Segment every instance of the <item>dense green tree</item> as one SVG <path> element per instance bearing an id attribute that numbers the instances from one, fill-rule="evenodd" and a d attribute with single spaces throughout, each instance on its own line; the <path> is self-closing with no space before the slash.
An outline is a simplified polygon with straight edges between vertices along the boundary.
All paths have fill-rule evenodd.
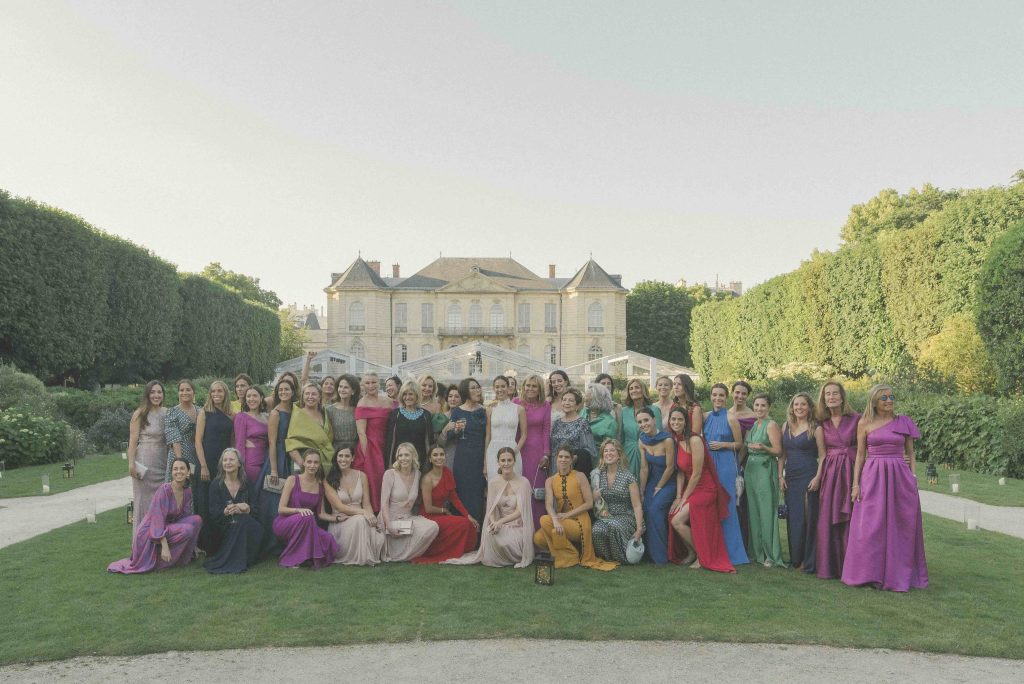
<path id="1" fill-rule="evenodd" d="M 276 310 L 281 306 L 282 302 L 274 292 L 260 287 L 260 279 L 243 274 L 224 269 L 219 262 L 212 262 L 204 268 L 200 274 L 208 279 L 222 284 L 239 292 L 246 300 L 259 303 Z"/>
<path id="2" fill-rule="evenodd" d="M 302 356 L 305 343 L 307 339 L 307 335 L 306 331 L 303 327 L 297 326 L 290 316 L 283 310 L 278 311 L 280 322 L 280 348 L 277 361 L 282 361 Z"/>
<path id="3" fill-rule="evenodd" d="M 960 193 L 956 190 L 942 191 L 929 184 L 925 184 L 920 190 L 912 189 L 903 196 L 893 189 L 886 189 L 864 204 L 854 205 L 846 222 L 841 231 L 841 238 L 848 243 L 874 238 L 878 233 L 888 230 L 905 230 L 915 226 L 931 214 L 939 210 L 948 202 L 958 197 Z"/>
<path id="4" fill-rule="evenodd" d="M 1024 221 L 1020 221 L 995 241 L 979 274 L 977 282 L 978 295 L 975 307 L 977 329 L 988 350 L 988 354 L 995 366 L 999 390 L 1006 392 L 1024 392 Z"/>
<path id="5" fill-rule="evenodd" d="M 677 364 L 690 365 L 690 321 L 693 299 L 686 290 L 662 281 L 644 281 L 637 284 L 626 297 L 626 326 L 627 348 Z"/>

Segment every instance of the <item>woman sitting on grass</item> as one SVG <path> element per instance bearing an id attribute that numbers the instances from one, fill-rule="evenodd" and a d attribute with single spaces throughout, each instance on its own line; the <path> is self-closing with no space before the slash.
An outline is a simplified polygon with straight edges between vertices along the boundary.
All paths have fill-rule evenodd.
<path id="1" fill-rule="evenodd" d="M 191 490 L 186 487 L 189 477 L 189 464 L 184 458 L 174 458 L 171 468 L 171 481 L 160 486 L 134 536 L 131 557 L 114 562 L 107 567 L 110 572 L 126 574 L 137 574 L 170 567 L 187 565 L 191 560 L 200 534 L 202 523 L 200 516 L 193 514 Z"/>
<path id="2" fill-rule="evenodd" d="M 323 478 L 319 451 L 310 448 L 303 454 L 302 463 L 303 469 L 300 474 L 290 476 L 285 483 L 280 500 L 277 517 L 273 524 L 273 532 L 285 547 L 278 561 L 282 567 L 297 567 L 309 562 L 315 570 L 331 564 L 338 553 L 337 542 L 331 534 L 317 526 L 317 516 L 323 514 L 324 488 L 322 482 Z"/>
<path id="3" fill-rule="evenodd" d="M 235 448 L 224 449 L 219 459 L 219 472 L 209 487 L 209 513 L 211 522 L 218 530 L 219 536 L 223 541 L 217 554 L 203 563 L 206 570 L 213 574 L 231 574 L 243 572 L 257 562 L 264 536 L 264 529 L 258 519 L 256 505 L 257 489 L 248 482 L 241 464 L 240 454 Z"/>

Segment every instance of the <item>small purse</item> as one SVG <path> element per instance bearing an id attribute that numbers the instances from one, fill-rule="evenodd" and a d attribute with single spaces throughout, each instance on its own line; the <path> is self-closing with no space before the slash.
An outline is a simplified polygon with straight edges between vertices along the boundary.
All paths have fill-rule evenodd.
<path id="1" fill-rule="evenodd" d="M 736 500 L 742 497 L 744 493 L 745 489 L 745 481 L 743 475 L 737 475 L 735 481 Z"/>
<path id="2" fill-rule="evenodd" d="M 593 511 L 595 518 L 599 518 L 604 517 L 607 511 L 607 505 L 602 496 L 595 494 L 593 501 Z M 591 473 L 590 477 L 592 490 L 595 492 L 599 492 L 600 476 L 600 470 L 594 469 Z"/>
<path id="3" fill-rule="evenodd" d="M 641 560 L 645 551 L 645 547 L 642 539 L 631 539 L 626 546 L 625 553 L 627 562 L 632 565 L 638 564 Z"/>
<path id="4" fill-rule="evenodd" d="M 274 478 L 269 474 L 264 477 L 263 484 L 263 490 L 271 493 L 280 494 L 282 493 L 287 478 L 281 477 L 280 476 L 276 478 L 276 485 L 273 481 Z"/>
<path id="5" fill-rule="evenodd" d="M 534 486 L 532 491 L 534 499 L 540 501 L 546 501 L 546 490 L 545 486 L 537 487 L 536 485 L 536 481 L 541 472 L 540 465 L 537 469 L 532 483 Z"/>
<path id="6" fill-rule="evenodd" d="M 406 536 L 412 534 L 412 527 L 413 521 L 410 519 L 403 519 L 401 520 L 397 520 L 392 523 L 392 527 L 397 531 L 397 536 Z"/>

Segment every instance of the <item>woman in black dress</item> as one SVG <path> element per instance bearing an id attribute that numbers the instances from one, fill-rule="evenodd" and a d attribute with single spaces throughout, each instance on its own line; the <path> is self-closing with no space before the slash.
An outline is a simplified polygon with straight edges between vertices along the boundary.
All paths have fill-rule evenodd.
<path id="1" fill-rule="evenodd" d="M 223 451 L 220 458 L 220 469 L 209 490 L 209 514 L 212 522 L 217 528 L 223 540 L 218 553 L 204 563 L 205 570 L 214 574 L 242 573 L 257 561 L 261 548 L 264 530 L 257 517 L 255 490 L 248 484 L 238 451 L 232 447 Z"/>
<path id="2" fill-rule="evenodd" d="M 410 443 L 416 448 L 418 459 L 417 465 L 423 473 L 431 468 L 427 458 L 434 441 L 431 413 L 420 406 L 420 392 L 418 383 L 408 380 L 401 387 L 398 393 L 399 406 L 390 412 L 386 427 L 385 463 L 389 467 L 393 462 L 398 446 L 404 443 Z"/>

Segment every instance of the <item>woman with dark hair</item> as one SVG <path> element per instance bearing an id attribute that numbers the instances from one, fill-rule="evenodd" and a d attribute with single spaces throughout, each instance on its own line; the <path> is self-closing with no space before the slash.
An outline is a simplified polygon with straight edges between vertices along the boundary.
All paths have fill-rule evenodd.
<path id="1" fill-rule="evenodd" d="M 521 405 L 513 403 L 508 393 L 509 385 L 506 376 L 497 376 L 492 383 L 495 394 L 495 403 L 486 409 L 487 420 L 485 440 L 486 449 L 485 457 L 488 480 L 498 475 L 497 453 L 501 447 L 512 447 L 517 454 L 521 452 L 528 435 L 527 417 L 524 409 Z M 517 458 L 517 467 L 522 467 Z"/>
<path id="2" fill-rule="evenodd" d="M 673 379 L 673 400 L 677 405 L 687 409 L 689 416 L 689 423 L 697 436 L 702 435 L 704 416 L 703 409 L 697 401 L 695 388 L 692 378 L 685 374 L 678 374 Z"/>
<path id="3" fill-rule="evenodd" d="M 445 451 L 443 447 L 436 446 L 431 449 L 429 457 L 432 468 L 421 479 L 421 516 L 438 524 L 439 532 L 422 556 L 413 559 L 413 563 L 438 563 L 463 556 L 476 548 L 480 524 L 470 515 L 457 494 L 454 477 L 445 464 Z"/>
<path id="4" fill-rule="evenodd" d="M 167 461 L 165 471 L 165 482 L 170 481 L 170 468 L 174 458 L 183 458 L 189 465 L 191 475 L 190 479 L 193 484 L 201 478 L 201 470 L 195 446 L 196 427 L 200 411 L 194 404 L 196 394 L 194 384 L 188 379 L 181 379 L 178 383 L 179 404 L 167 410 L 165 421 L 165 438 L 168 446 Z M 196 504 L 205 504 L 204 498 Z"/>
<path id="5" fill-rule="evenodd" d="M 668 557 L 672 562 L 724 573 L 734 573 L 735 569 L 730 562 L 722 533 L 721 522 L 728 516 L 729 496 L 718 480 L 713 460 L 707 457 L 703 438 L 693 433 L 690 423 L 690 413 L 684 406 L 676 406 L 669 413 L 670 430 L 676 444 L 676 495 L 669 512 L 671 529 L 668 542 Z"/>
<path id="6" fill-rule="evenodd" d="M 246 392 L 254 383 L 252 379 L 248 374 L 240 373 L 234 378 L 233 387 L 235 393 L 236 399 L 231 402 L 232 412 L 237 415 L 245 410 L 245 396 Z"/>
<path id="7" fill-rule="evenodd" d="M 587 475 L 593 468 L 593 459 L 596 452 L 596 448 L 588 421 L 580 416 L 579 412 L 583 405 L 582 394 L 578 389 L 570 387 L 563 392 L 561 401 L 562 405 L 562 417 L 553 422 L 551 430 L 551 453 L 555 453 L 556 448 L 560 446 L 567 446 L 577 458 L 573 467 Z M 552 473 L 555 469 L 553 464 Z"/>
<path id="8" fill-rule="evenodd" d="M 741 446 L 737 451 L 738 475 L 743 476 L 748 454 L 743 443 L 748 430 L 750 430 L 756 420 L 755 414 L 748 406 L 748 398 L 752 390 L 751 385 L 742 379 L 734 382 L 731 389 L 733 405 L 729 410 L 729 414 L 736 419 L 740 427 Z M 749 514 L 745 487 L 736 491 L 736 506 L 742 537 L 746 546 L 749 547 L 750 536 L 749 527 Z"/>
<path id="9" fill-rule="evenodd" d="M 825 447 L 822 432 L 814 417 L 812 399 L 805 391 L 793 396 L 788 406 L 786 423 L 783 430 L 781 456 L 779 460 L 780 484 L 785 496 L 788 514 L 786 519 L 790 562 L 794 569 L 815 573 L 815 545 L 818 515 L 818 496 L 816 478 L 820 462 L 824 460 Z"/>
<path id="10" fill-rule="evenodd" d="M 864 414 L 858 426 L 858 444 L 851 495 L 854 504 L 849 530 L 849 542 L 842 573 L 842 582 L 849 585 L 870 584 L 884 590 L 905 592 L 912 588 L 926 588 L 928 583 L 920 502 L 914 470 L 916 463 L 913 441 L 921 436 L 916 424 L 907 416 L 896 414 L 894 410 L 895 394 L 889 385 L 876 385 L 870 390 Z"/>
<path id="11" fill-rule="evenodd" d="M 731 563 L 735 566 L 749 562 L 744 546 L 736 508 L 736 479 L 738 468 L 736 452 L 743 444 L 738 421 L 726 408 L 728 389 L 723 383 L 716 383 L 711 390 L 712 411 L 706 415 L 703 433 L 710 451 L 719 480 L 729 496 L 729 515 L 722 523 L 722 530 Z"/>
<path id="12" fill-rule="evenodd" d="M 200 516 L 193 514 L 191 492 L 188 488 L 189 466 L 185 460 L 176 458 L 172 463 L 172 480 L 159 486 L 133 536 L 131 557 L 113 563 L 108 566 L 108 571 L 113 573 L 134 574 L 187 565 L 192 559 L 198 540 L 202 523 Z"/>
<path id="13" fill-rule="evenodd" d="M 398 394 L 399 406 L 390 412 L 386 425 L 386 445 L 384 453 L 386 462 L 392 462 L 399 444 L 410 443 L 417 449 L 417 467 L 422 473 L 430 467 L 428 460 L 430 449 L 433 444 L 433 431 L 430 413 L 420 406 L 419 384 L 413 381 L 408 381 L 402 385 Z"/>
<path id="14" fill-rule="evenodd" d="M 234 424 L 235 448 L 241 454 L 246 476 L 249 481 L 256 481 L 265 462 L 268 449 L 268 434 L 267 417 L 264 411 L 264 393 L 258 386 L 254 385 L 245 390 L 243 397 L 245 404 L 245 410 L 234 415 Z"/>
<path id="15" fill-rule="evenodd" d="M 508 382 L 509 388 L 509 398 L 514 401 L 518 396 L 518 384 L 517 379 L 514 375 L 510 375 L 505 377 Z"/>
<path id="16" fill-rule="evenodd" d="M 394 407 L 391 399 L 379 393 L 379 379 L 376 373 L 370 372 L 362 375 L 362 395 L 356 407 L 355 412 L 358 440 L 353 467 L 366 474 L 370 491 L 371 503 L 375 512 L 380 511 L 380 488 L 385 470 L 384 451 L 386 439 L 386 429 L 388 417 Z"/>
<path id="17" fill-rule="evenodd" d="M 440 429 L 436 430 L 436 440 L 439 445 L 444 446 L 446 453 L 446 467 L 453 470 L 455 452 L 460 432 L 456 430 L 456 426 L 451 420 L 451 411 L 462 404 L 462 399 L 457 385 L 453 384 L 445 389 L 441 415 L 443 421 L 434 416 L 434 426 L 440 425 Z"/>
<path id="18" fill-rule="evenodd" d="M 640 489 L 644 493 L 643 502 L 645 525 L 645 550 L 655 564 L 664 564 L 668 562 L 668 513 L 674 498 L 675 489 L 673 485 L 676 455 L 674 442 L 668 432 L 660 429 L 661 425 L 655 419 L 653 407 L 637 409 L 636 416 L 640 431 L 638 448 L 643 456 L 640 477 Z"/>
<path id="19" fill-rule="evenodd" d="M 458 495 L 471 516 L 477 520 L 482 520 L 485 509 L 485 490 L 486 486 L 485 467 L 486 410 L 482 405 L 482 391 L 479 383 L 474 378 L 466 378 L 460 383 L 459 394 L 463 400 L 461 405 L 451 410 L 451 427 L 448 440 L 456 439 L 456 447 L 452 471 L 455 479 Z"/>
<path id="20" fill-rule="evenodd" d="M 234 574 L 243 572 L 256 563 L 260 553 L 265 530 L 258 520 L 258 512 L 256 504 L 256 490 L 247 482 L 238 451 L 229 447 L 220 455 L 218 476 L 210 484 L 209 507 L 208 511 L 212 522 L 218 530 L 222 542 L 216 555 L 204 562 L 204 568 L 212 574 Z"/>
<path id="21" fill-rule="evenodd" d="M 397 376 L 391 376 L 386 379 L 384 386 L 385 394 L 392 402 L 393 408 L 397 408 L 400 404 L 399 393 L 402 383 L 401 379 Z"/>
<path id="22" fill-rule="evenodd" d="M 335 454 L 339 450 L 346 447 L 353 450 L 358 442 L 358 433 L 355 415 L 355 409 L 360 397 L 359 381 L 354 375 L 345 374 L 338 377 L 335 384 L 336 388 L 336 400 L 326 406 L 327 415 L 332 427 L 332 448 Z"/>
<path id="23" fill-rule="evenodd" d="M 337 543 L 330 533 L 317 527 L 317 517 L 324 515 L 324 488 L 322 483 L 323 475 L 320 454 L 316 449 L 308 449 L 302 455 L 302 470 L 300 474 L 289 476 L 282 491 L 277 517 L 273 524 L 273 532 L 284 546 L 278 562 L 281 567 L 296 567 L 310 562 L 314 570 L 332 564 L 338 551 Z"/>
<path id="24" fill-rule="evenodd" d="M 757 394 L 752 401 L 756 420 L 745 436 L 745 447 L 748 453 L 745 474 L 746 492 L 748 505 L 750 538 L 749 553 L 752 560 L 767 567 L 786 567 L 782 556 L 781 539 L 777 514 L 783 467 L 780 461 L 783 438 L 777 424 L 769 416 L 770 400 L 767 394 Z"/>
<path id="25" fill-rule="evenodd" d="M 622 426 L 623 444 L 631 473 L 639 480 L 641 465 L 641 457 L 638 444 L 640 432 L 635 413 L 642 408 L 652 406 L 645 384 L 638 378 L 633 378 L 626 384 L 626 399 L 622 409 Z M 652 409 L 658 425 L 662 425 L 662 417 L 659 409 L 655 405 Z"/>
<path id="26" fill-rule="evenodd" d="M 257 480 L 249 484 L 258 494 L 258 517 L 265 530 L 263 555 L 271 554 L 276 551 L 277 540 L 271 529 L 279 506 L 283 481 L 301 464 L 299 459 L 293 460 L 286 448 L 286 441 L 296 395 L 296 387 L 289 376 L 282 375 L 273 390 L 274 408 L 270 411 L 267 421 L 268 447 L 267 456 L 261 469 Z M 266 487 L 268 475 L 270 488 Z"/>
<path id="27" fill-rule="evenodd" d="M 133 485 L 133 506 L 134 514 L 133 533 L 137 530 L 140 522 L 144 517 L 157 490 L 163 482 L 167 450 L 165 431 L 166 410 L 163 406 L 164 396 L 164 387 L 158 380 L 152 380 L 146 384 L 138 409 L 133 412 L 130 423 L 129 443 L 127 455 L 130 475 Z"/>
<path id="28" fill-rule="evenodd" d="M 857 427 L 861 417 L 854 411 L 847 398 L 845 388 L 839 382 L 827 382 L 820 390 L 817 405 L 817 418 L 821 426 L 825 455 L 819 462 L 817 475 L 810 485 L 819 490 L 819 513 L 816 543 L 816 575 L 827 580 L 841 577 L 848 541 L 849 523 L 854 505 L 849 495 L 852 486 L 853 470 L 857 447 Z"/>
<path id="29" fill-rule="evenodd" d="M 561 399 L 562 395 L 571 385 L 568 374 L 564 371 L 559 369 L 551 372 L 548 378 L 547 395 L 551 404 L 551 420 L 552 424 L 562 416 L 561 403 Z"/>
<path id="30" fill-rule="evenodd" d="M 334 462 L 326 479 L 325 495 L 331 510 L 321 517 L 329 522 L 328 531 L 337 542 L 339 550 L 333 563 L 348 565 L 375 565 L 381 562 L 386 538 L 377 528 L 377 518 L 373 512 L 369 496 L 369 490 L 366 475 L 351 467 L 354 460 L 353 448 L 344 445 L 335 453 Z"/>

